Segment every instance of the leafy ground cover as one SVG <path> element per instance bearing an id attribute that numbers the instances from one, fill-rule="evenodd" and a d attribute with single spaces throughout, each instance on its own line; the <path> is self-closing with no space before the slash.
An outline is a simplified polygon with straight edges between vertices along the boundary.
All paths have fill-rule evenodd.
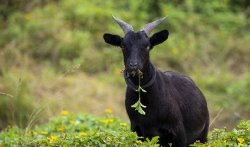
<path id="1" fill-rule="evenodd" d="M 117 146 L 132 146 L 136 147 L 138 146 L 147 147 L 158 146 L 158 137 L 155 137 L 151 140 L 147 139 L 143 142 L 139 140 L 139 138 L 136 133 L 130 132 L 128 123 L 113 115 L 111 109 L 105 109 L 106 114 L 102 116 L 98 117 L 86 114 L 77 115 L 75 114 L 71 114 L 67 111 L 62 111 L 61 116 L 53 117 L 48 123 L 32 127 L 28 127 L 25 129 L 21 129 L 15 126 L 8 127 L 0 133 L 0 146 L 104 146 L 104 147 L 108 146 L 112 147 Z M 191 146 L 195 147 L 200 146 L 209 147 L 207 146 L 220 147 L 237 146 L 241 147 L 250 145 L 250 121 L 241 121 L 234 130 L 228 131 L 226 128 L 222 129 L 215 129 L 209 133 L 209 142 L 206 144 L 202 144 L 198 141 Z"/>
<path id="2" fill-rule="evenodd" d="M 250 48 L 250 21 L 249 0 L 212 0 L 208 1 L 186 0 L 136 0 L 117 1 L 113 0 L 93 0 L 89 1 L 81 0 L 45 0 L 41 1 L 35 0 L 23 0 L 16 2 L 16 0 L 5 0 L 0 6 L 0 131 L 10 125 L 16 125 L 21 128 L 26 128 L 34 111 L 44 109 L 35 124 L 43 124 L 64 109 L 76 114 L 80 112 L 89 113 L 95 115 L 101 115 L 104 108 L 111 108 L 115 115 L 125 120 L 128 120 L 124 106 L 124 97 L 125 83 L 120 71 L 124 68 L 121 50 L 105 44 L 103 40 L 103 33 L 109 32 L 123 36 L 122 30 L 112 19 L 112 14 L 133 25 L 135 30 L 139 30 L 144 24 L 167 15 L 166 21 L 156 28 L 155 32 L 165 29 L 169 30 L 170 34 L 168 40 L 151 51 L 152 62 L 161 70 L 171 70 L 183 73 L 191 77 L 197 84 L 204 94 L 207 100 L 212 124 L 210 128 L 221 128 L 225 126 L 230 129 L 235 127 L 240 120 L 250 120 Z"/>

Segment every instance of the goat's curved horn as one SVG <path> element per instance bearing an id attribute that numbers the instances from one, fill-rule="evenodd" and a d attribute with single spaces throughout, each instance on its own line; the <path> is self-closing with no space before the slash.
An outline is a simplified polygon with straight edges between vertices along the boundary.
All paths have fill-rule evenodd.
<path id="1" fill-rule="evenodd" d="M 129 24 L 113 16 L 112 17 L 120 26 L 123 30 L 125 34 L 129 32 L 129 31 L 133 31 L 133 27 Z"/>
<path id="2" fill-rule="evenodd" d="M 151 31 L 163 21 L 165 21 L 163 20 L 167 17 L 162 17 L 164 18 L 161 18 L 152 22 L 145 25 L 144 26 L 141 30 L 142 31 L 143 31 L 148 35 L 149 35 Z"/>

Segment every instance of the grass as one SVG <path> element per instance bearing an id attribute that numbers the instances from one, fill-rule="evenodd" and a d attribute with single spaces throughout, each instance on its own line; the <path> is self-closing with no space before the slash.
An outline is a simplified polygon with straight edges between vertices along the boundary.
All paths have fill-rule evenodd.
<path id="1" fill-rule="evenodd" d="M 71 114 L 67 111 L 62 111 L 61 116 L 52 118 L 49 123 L 31 128 L 26 129 L 25 131 L 20 129 L 16 127 L 11 127 L 7 128 L 5 132 L 0 133 L 0 144 L 3 146 L 14 146 L 18 145 L 27 146 L 86 146 L 138 146 L 138 144 L 143 145 L 150 146 L 155 144 L 155 141 L 147 141 L 143 143 L 136 140 L 138 139 L 135 133 L 130 132 L 128 124 L 120 119 L 109 114 L 112 113 L 111 109 L 107 109 L 106 112 L 107 114 L 101 117 L 94 117 L 90 115 L 75 115 Z"/>
<path id="2" fill-rule="evenodd" d="M 119 146 L 150 147 L 154 146 L 157 147 L 158 137 L 155 137 L 151 140 L 147 139 L 145 142 L 140 141 L 136 133 L 130 132 L 129 124 L 123 120 L 119 118 L 114 116 L 111 109 L 105 109 L 105 114 L 101 116 L 97 117 L 92 115 L 82 114 L 76 115 L 64 110 L 60 112 L 62 115 L 51 118 L 49 122 L 44 124 L 32 126 L 25 129 L 21 129 L 15 126 L 10 126 L 0 133 L 0 145 L 4 147 L 7 146 L 111 146 Z M 209 140 L 207 144 L 202 144 L 198 141 L 190 146 L 198 147 L 202 146 L 206 147 L 211 146 L 216 147 L 237 146 L 242 147 L 250 145 L 250 121 L 241 121 L 234 130 L 228 131 L 226 128 L 222 129 L 215 129 L 209 133 Z"/>
<path id="3" fill-rule="evenodd" d="M 16 124 L 21 127 L 26 127 L 30 119 L 35 112 L 42 109 L 39 120 L 34 123 L 36 123 L 48 121 L 50 117 L 54 116 L 59 111 L 65 109 L 75 113 L 83 112 L 98 115 L 102 114 L 102 110 L 107 107 L 109 107 L 113 109 L 116 115 L 125 119 L 126 119 L 126 113 L 124 113 L 125 108 L 123 105 L 123 92 L 120 88 L 113 84 L 104 84 L 101 79 L 99 80 L 79 71 L 64 73 L 55 72 L 54 68 L 48 67 L 42 68 L 32 72 L 32 73 L 24 68 L 20 69 L 15 69 L 9 70 L 8 76 L 3 78 L 1 84 L 4 84 L 5 88 L 3 90 L 7 92 L 5 95 L 0 95 L 0 100 L 2 119 L 3 120 L 1 126 L 7 126 L 7 124 Z M 22 78 L 20 87 L 18 83 L 20 75 Z M 13 95 L 13 97 L 9 97 L 8 95 Z M 122 107 L 117 107 L 118 104 Z M 85 107 L 81 106 L 85 105 Z"/>

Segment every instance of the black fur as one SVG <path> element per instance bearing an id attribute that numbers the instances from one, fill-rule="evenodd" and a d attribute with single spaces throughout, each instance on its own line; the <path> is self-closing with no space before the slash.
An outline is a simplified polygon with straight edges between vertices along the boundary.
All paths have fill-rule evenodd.
<path id="1" fill-rule="evenodd" d="M 138 100 L 138 93 L 129 87 L 126 90 L 126 98 L 125 102 L 126 108 L 131 124 L 131 131 L 135 131 L 140 136 L 151 138 L 155 136 L 160 136 L 159 143 L 163 146 L 168 146 L 171 142 L 173 147 L 185 147 L 199 139 L 202 142 L 206 142 L 209 124 L 209 115 L 206 101 L 202 93 L 192 80 L 188 77 L 179 73 L 173 72 L 162 72 L 154 67 L 150 61 L 149 54 L 150 51 L 154 46 L 163 42 L 168 38 L 168 30 L 164 30 L 154 34 L 150 39 L 143 31 L 139 32 L 130 32 L 126 34 L 124 38 L 116 35 L 104 34 L 104 41 L 115 46 L 120 46 L 122 49 L 124 57 L 125 71 L 132 75 L 131 73 L 139 69 L 143 72 L 142 85 L 147 83 L 152 77 L 156 70 L 156 78 L 152 85 L 146 88 L 147 93 L 141 93 L 141 102 L 148 107 L 144 109 L 147 115 L 141 115 L 130 106 Z M 131 81 L 138 86 L 138 76 L 130 76 Z"/>

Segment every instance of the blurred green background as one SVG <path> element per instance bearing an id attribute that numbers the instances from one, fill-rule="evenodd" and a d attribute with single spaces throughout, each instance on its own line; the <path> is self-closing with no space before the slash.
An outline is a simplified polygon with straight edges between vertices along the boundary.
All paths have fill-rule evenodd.
<path id="1" fill-rule="evenodd" d="M 106 0 L 15 0 L 0 1 L 0 130 L 9 125 L 17 125 L 21 127 L 28 127 L 32 121 L 33 124 L 47 122 L 51 116 L 58 114 L 62 110 L 67 110 L 71 113 L 89 113 L 97 115 L 102 114 L 105 108 L 111 108 L 116 116 L 128 120 L 124 106 L 124 97 L 125 85 L 121 71 L 123 67 L 123 58 L 120 49 L 105 44 L 102 38 L 104 32 L 114 33 L 123 36 L 123 32 L 117 24 L 110 17 L 114 15 L 133 25 L 136 31 L 146 23 L 166 15 L 168 19 L 155 30 L 168 29 L 170 33 L 169 39 L 164 43 L 156 47 L 151 53 L 152 62 L 162 70 L 173 70 L 187 74 L 193 79 L 204 93 L 208 102 L 211 120 L 211 128 L 226 126 L 231 129 L 240 119 L 250 119 L 250 0 L 212 0 L 208 1 L 188 0 L 126 0 L 122 1 Z"/>

